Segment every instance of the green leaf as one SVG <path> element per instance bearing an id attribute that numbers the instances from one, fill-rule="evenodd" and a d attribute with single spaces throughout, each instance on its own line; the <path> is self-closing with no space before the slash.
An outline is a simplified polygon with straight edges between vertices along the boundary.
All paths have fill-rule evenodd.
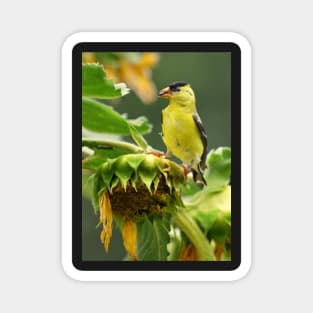
<path id="1" fill-rule="evenodd" d="M 208 185 L 206 186 L 192 197 L 189 202 L 185 202 L 186 207 L 193 219 L 197 221 L 197 222 L 205 232 L 209 239 L 214 239 L 216 242 L 224 244 L 226 239 L 230 239 L 231 225 L 231 186 L 229 186 L 231 169 L 231 152 L 230 148 L 218 148 L 220 149 L 210 151 L 207 160 L 208 169 L 204 174 Z"/>
<path id="2" fill-rule="evenodd" d="M 227 213 L 223 212 L 220 212 L 215 222 L 212 226 L 207 235 L 210 239 L 214 239 L 217 243 L 224 244 L 227 240 L 231 238 L 231 230 L 230 217 Z"/>
<path id="3" fill-rule="evenodd" d="M 200 205 L 201 208 L 217 208 L 222 211 L 227 212 L 231 212 L 231 186 L 229 185 L 225 187 L 220 192 L 212 193 L 208 193 L 206 194 L 203 202 L 205 202 Z"/>
<path id="4" fill-rule="evenodd" d="M 193 179 L 188 179 L 185 184 L 181 184 L 180 187 L 180 189 L 182 197 L 188 197 L 193 196 L 193 195 L 201 190 L 199 184 L 196 184 Z"/>
<path id="5" fill-rule="evenodd" d="M 104 104 L 95 100 L 87 98 L 82 98 L 82 126 L 88 130 L 100 133 L 112 134 L 125 136 L 130 135 L 129 125 L 127 119 L 117 112 L 110 106 Z M 151 131 L 151 125 L 148 123 L 146 118 L 141 118 L 140 122 L 139 122 L 134 126 L 138 132 L 143 134 Z"/>
<path id="6" fill-rule="evenodd" d="M 137 255 L 139 260 L 149 261 L 153 261 L 167 260 L 168 251 L 167 250 L 167 245 L 169 242 L 169 222 L 166 216 L 158 217 L 160 216 L 154 216 L 150 220 L 146 214 L 144 220 L 138 223 L 137 224 Z"/>
<path id="7" fill-rule="evenodd" d="M 212 193 L 204 189 L 196 194 L 189 202 L 185 202 L 187 209 L 194 216 L 199 212 L 203 211 L 208 212 L 212 209 L 217 209 L 226 212 L 231 212 L 231 186 L 226 186 L 222 190 L 218 192 Z"/>
<path id="8" fill-rule="evenodd" d="M 207 193 L 203 192 L 198 202 L 193 204 L 193 209 L 189 211 L 189 213 L 195 221 L 196 220 L 203 229 L 210 239 L 214 239 L 215 241 L 220 243 L 224 243 L 227 238 L 230 238 L 231 226 L 231 186 L 226 186 L 222 191 L 215 193 Z"/>
<path id="9" fill-rule="evenodd" d="M 118 98 L 122 96 L 122 89 L 116 88 L 112 79 L 106 79 L 106 73 L 104 70 L 102 65 L 96 64 L 82 64 L 82 96 L 95 98 L 102 99 L 111 99 Z"/>
<path id="10" fill-rule="evenodd" d="M 128 150 L 119 149 L 115 148 L 108 148 L 106 149 L 94 149 L 94 153 L 93 155 L 86 158 L 82 161 L 82 167 L 83 169 L 92 170 L 97 170 L 103 163 L 107 161 L 107 159 L 113 159 L 119 156 L 126 154 L 130 153 L 129 152 Z"/>
<path id="11" fill-rule="evenodd" d="M 196 193 L 194 195 L 190 200 L 186 201 L 186 205 L 188 208 L 188 210 L 192 210 L 196 209 L 200 207 L 209 208 L 218 208 L 227 211 L 231 211 L 231 187 L 228 185 L 230 181 L 231 169 L 231 149 L 226 147 L 222 147 L 215 150 L 211 150 L 207 157 L 206 163 L 208 167 L 204 174 L 207 184 L 203 189 Z"/>
<path id="12" fill-rule="evenodd" d="M 213 225 L 217 219 L 220 212 L 221 212 L 219 209 L 215 208 L 209 208 L 205 209 L 200 209 L 196 211 L 191 212 L 193 217 L 202 227 L 205 231 L 206 234 L 208 231 Z"/>
<path id="13" fill-rule="evenodd" d="M 151 132 L 152 130 L 152 126 L 149 122 L 147 118 L 145 116 L 141 116 L 135 119 L 128 119 L 128 122 L 129 126 L 136 130 L 139 134 L 147 134 Z"/>
<path id="14" fill-rule="evenodd" d="M 215 150 L 211 150 L 207 157 L 206 163 L 208 167 L 204 174 L 207 184 L 206 189 L 212 192 L 216 192 L 222 190 L 225 186 L 229 184 L 230 180 L 231 170 L 231 149 L 227 147 L 222 147 Z"/>
<path id="15" fill-rule="evenodd" d="M 89 130 L 101 133 L 114 134 L 129 135 L 128 124 L 125 118 L 118 113 L 110 106 L 101 103 L 97 101 L 86 98 L 82 98 L 82 123 L 83 127 Z"/>
<path id="16" fill-rule="evenodd" d="M 129 128 L 131 136 L 135 143 L 146 151 L 149 145 L 143 137 L 135 127 L 135 126 L 129 123 Z"/>

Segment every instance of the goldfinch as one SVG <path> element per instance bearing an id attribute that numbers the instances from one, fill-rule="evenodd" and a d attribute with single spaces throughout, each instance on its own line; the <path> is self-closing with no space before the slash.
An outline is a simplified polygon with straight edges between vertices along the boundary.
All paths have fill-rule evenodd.
<path id="1" fill-rule="evenodd" d="M 167 153 L 172 154 L 183 161 L 187 168 L 192 171 L 194 180 L 206 184 L 203 176 L 203 172 L 205 168 L 205 161 L 207 153 L 207 136 L 196 108 L 195 95 L 190 85 L 185 82 L 180 81 L 172 83 L 167 87 L 159 91 L 159 97 L 169 99 L 169 104 L 162 112 L 162 138 L 168 150 Z"/>

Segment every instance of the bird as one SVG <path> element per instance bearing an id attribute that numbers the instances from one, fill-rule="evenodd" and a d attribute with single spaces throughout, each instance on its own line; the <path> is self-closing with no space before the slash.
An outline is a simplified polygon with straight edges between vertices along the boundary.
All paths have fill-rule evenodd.
<path id="1" fill-rule="evenodd" d="M 183 81 L 177 81 L 172 83 L 167 87 L 160 90 L 159 95 L 160 98 L 164 98 L 169 100 L 168 106 L 162 110 L 162 137 L 167 149 L 166 155 L 170 155 L 172 154 L 181 160 L 186 171 L 192 171 L 194 182 L 199 182 L 206 185 L 203 173 L 206 167 L 206 158 L 208 150 L 207 139 L 207 135 L 197 111 L 195 94 L 190 84 Z"/>

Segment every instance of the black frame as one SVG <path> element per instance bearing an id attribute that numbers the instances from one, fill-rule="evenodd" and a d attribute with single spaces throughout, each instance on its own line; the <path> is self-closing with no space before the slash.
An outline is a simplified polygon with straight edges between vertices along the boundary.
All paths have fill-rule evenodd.
<path id="1" fill-rule="evenodd" d="M 92 270 L 181 270 L 192 270 L 196 271 L 201 270 L 215 271 L 224 270 L 234 270 L 240 266 L 241 260 L 241 52 L 240 48 L 237 44 L 230 42 L 180 42 L 174 43 L 152 42 L 120 42 L 116 43 L 84 42 L 76 45 L 72 51 L 72 110 L 73 114 L 72 125 L 72 149 L 73 155 L 72 166 L 72 262 L 75 268 L 85 271 Z M 232 193 L 231 206 L 236 209 L 231 212 L 232 227 L 231 231 L 232 241 L 232 261 L 141 261 L 137 262 L 129 261 L 82 261 L 82 210 L 77 209 L 82 206 L 81 144 L 82 132 L 81 134 L 82 116 L 80 106 L 76 104 L 81 102 L 82 67 L 81 64 L 82 52 L 107 52 L 113 52 L 200 52 L 231 52 L 231 137 L 232 159 L 231 171 Z"/>

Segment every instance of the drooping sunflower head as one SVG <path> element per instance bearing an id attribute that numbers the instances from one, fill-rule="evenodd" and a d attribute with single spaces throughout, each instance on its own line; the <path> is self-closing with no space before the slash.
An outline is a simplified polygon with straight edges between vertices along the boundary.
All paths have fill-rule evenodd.
<path id="1" fill-rule="evenodd" d="M 185 178 L 183 169 L 175 163 L 166 159 L 147 154 L 131 154 L 121 156 L 115 159 L 110 159 L 101 165 L 94 178 L 94 205 L 100 207 L 100 221 L 103 225 L 103 230 L 101 234 L 101 238 L 107 252 L 112 232 L 112 216 L 116 216 L 123 220 L 130 230 L 130 222 L 135 223 L 143 219 L 145 215 L 151 216 L 158 215 L 163 215 L 173 208 L 177 202 L 181 204 L 179 189 L 180 184 L 184 182 Z"/>

